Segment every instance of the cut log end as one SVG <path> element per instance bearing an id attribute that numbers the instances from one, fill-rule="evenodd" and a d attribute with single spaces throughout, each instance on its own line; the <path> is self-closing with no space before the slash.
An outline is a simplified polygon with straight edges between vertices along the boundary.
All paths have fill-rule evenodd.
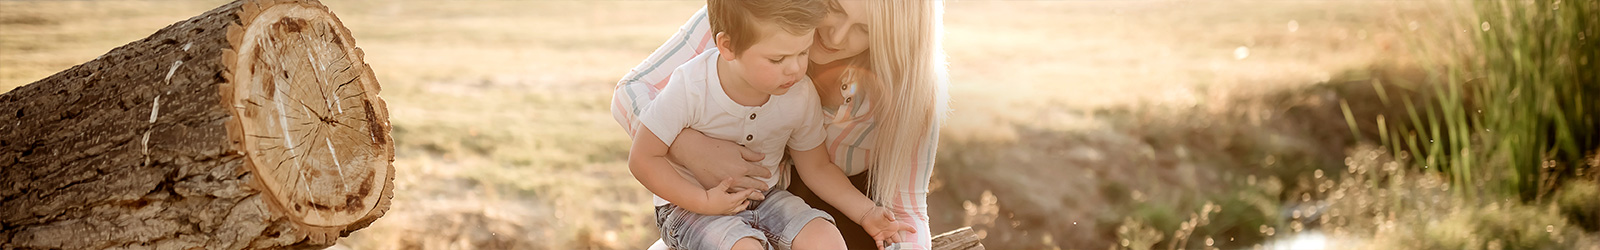
<path id="1" fill-rule="evenodd" d="M 271 202 L 274 211 L 297 223 L 311 241 L 328 243 L 342 234 L 367 226 L 387 209 L 392 190 L 392 172 L 393 146 L 389 134 L 388 116 L 382 100 L 377 96 L 378 84 L 343 25 L 320 4 L 268 0 L 244 5 L 238 14 L 240 23 L 229 28 L 229 37 L 234 55 L 224 57 L 230 69 L 229 85 L 221 91 L 236 120 L 229 121 L 237 148 L 250 160 L 242 170 L 254 173 L 256 185 Z"/>

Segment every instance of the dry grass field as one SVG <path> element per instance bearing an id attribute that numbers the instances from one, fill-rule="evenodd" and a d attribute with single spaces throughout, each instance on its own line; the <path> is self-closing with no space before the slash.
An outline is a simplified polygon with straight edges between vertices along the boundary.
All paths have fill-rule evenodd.
<path id="1" fill-rule="evenodd" d="M 1127 237 L 1116 229 L 1131 217 L 1168 232 L 1204 203 L 1221 203 L 1225 213 L 1212 224 L 1235 223 L 1206 234 L 1236 236 L 1218 246 L 1248 247 L 1268 237 L 1254 229 L 1282 223 L 1279 201 L 1298 186 L 1294 178 L 1317 168 L 1340 167 L 1349 136 L 1338 113 L 1337 94 L 1320 85 L 1365 79 L 1373 65 L 1388 65 L 1405 55 L 1401 40 L 1439 30 L 1434 14 L 1451 11 L 1429 1 L 1152 1 L 947 1 L 945 49 L 949 52 L 953 114 L 945 128 L 931 209 L 935 232 L 973 225 L 989 237 L 984 243 L 995 249 L 1104 249 Z M 625 164 L 629 141 L 611 118 L 607 105 L 614 82 L 670 36 L 703 1 L 332 0 L 324 2 L 347 24 L 384 87 L 381 96 L 388 101 L 397 145 L 395 205 L 383 219 L 341 241 L 340 247 L 354 249 L 640 249 L 656 238 L 648 193 L 631 178 Z M 35 81 L 226 2 L 215 0 L 177 1 L 0 1 L 0 92 Z"/>

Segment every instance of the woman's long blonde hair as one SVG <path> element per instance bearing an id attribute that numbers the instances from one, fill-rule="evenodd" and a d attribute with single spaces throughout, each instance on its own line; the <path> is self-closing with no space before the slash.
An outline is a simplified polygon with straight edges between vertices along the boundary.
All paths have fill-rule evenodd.
<path id="1" fill-rule="evenodd" d="M 926 0 L 876 0 L 867 2 L 867 10 L 872 16 L 868 24 L 869 47 L 867 51 L 871 74 L 852 74 L 876 77 L 859 81 L 864 93 L 872 103 L 871 108 L 876 124 L 874 157 L 868 161 L 873 167 L 868 193 L 876 203 L 885 204 L 896 198 L 896 191 L 913 184 L 917 160 L 932 161 L 933 155 L 920 155 L 919 148 L 926 144 L 938 143 L 928 136 L 937 122 L 942 122 L 947 106 L 945 59 L 942 49 L 942 1 Z"/>

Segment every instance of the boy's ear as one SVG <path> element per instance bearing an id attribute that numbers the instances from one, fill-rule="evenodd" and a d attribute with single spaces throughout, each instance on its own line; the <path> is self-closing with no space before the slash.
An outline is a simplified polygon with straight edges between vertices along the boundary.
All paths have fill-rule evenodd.
<path id="1" fill-rule="evenodd" d="M 714 37 L 715 42 L 716 46 L 719 51 L 719 55 L 720 59 L 728 61 L 732 61 L 738 57 L 734 52 L 731 45 L 731 38 L 724 32 L 718 32 Z"/>

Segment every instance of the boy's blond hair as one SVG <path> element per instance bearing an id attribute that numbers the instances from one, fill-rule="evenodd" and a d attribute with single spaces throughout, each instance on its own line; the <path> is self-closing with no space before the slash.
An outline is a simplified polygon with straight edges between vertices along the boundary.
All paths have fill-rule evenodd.
<path id="1" fill-rule="evenodd" d="M 756 22 L 769 22 L 794 35 L 800 35 L 813 30 L 827 13 L 827 5 L 823 2 L 828 0 L 707 0 L 709 20 L 712 34 L 724 33 L 729 37 L 731 45 L 729 49 L 737 55 L 750 47 L 767 34 L 761 34 L 756 28 Z"/>

